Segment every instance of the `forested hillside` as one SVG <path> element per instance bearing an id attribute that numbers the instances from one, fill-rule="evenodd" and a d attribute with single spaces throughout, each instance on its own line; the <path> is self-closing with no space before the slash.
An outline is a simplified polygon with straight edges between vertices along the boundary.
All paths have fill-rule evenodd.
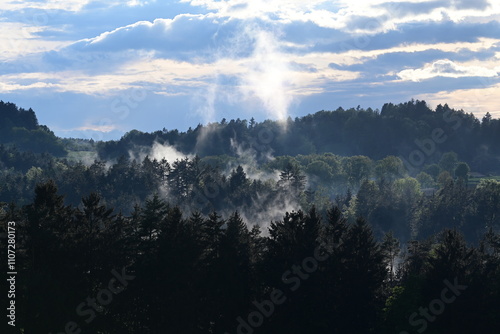
<path id="1" fill-rule="evenodd" d="M 365 217 L 373 227 L 378 238 L 391 229 L 403 242 L 416 238 L 424 238 L 446 227 L 463 230 L 467 240 L 476 242 L 487 229 L 498 225 L 500 188 L 496 175 L 500 165 L 498 149 L 500 121 L 487 116 L 481 122 L 472 115 L 442 105 L 432 112 L 422 100 L 398 105 L 387 104 L 379 111 L 356 109 L 320 112 L 282 124 L 274 121 L 258 122 L 235 120 L 201 126 L 183 133 L 175 130 L 144 133 L 135 130 L 128 133 L 120 141 L 101 142 L 79 139 L 54 139 L 53 143 L 63 145 L 68 154 L 64 159 L 38 151 L 38 142 L 17 145 L 17 138 L 10 136 L 10 144 L 0 145 L 0 203 L 30 204 L 36 183 L 54 180 L 65 197 L 66 204 L 79 205 L 81 198 L 97 191 L 107 205 L 125 214 L 131 214 L 135 205 L 143 205 L 147 199 L 156 194 L 187 212 L 199 211 L 205 214 L 215 211 L 228 214 L 237 210 L 251 222 L 267 227 L 272 219 L 279 219 L 285 211 L 315 208 L 324 217 L 332 202 L 339 206 L 349 220 L 353 221 L 359 216 Z M 35 112 L 16 108 L 12 103 L 4 105 L 4 128 L 28 130 L 38 127 Z"/>
<path id="2" fill-rule="evenodd" d="M 244 149 L 253 148 L 259 151 L 262 146 L 268 149 L 276 156 L 291 155 L 291 156 L 330 153 L 343 156 L 363 155 L 375 160 L 382 159 L 389 155 L 400 156 L 408 161 L 413 169 L 420 169 L 426 165 L 438 163 L 443 153 L 453 151 L 474 170 L 483 173 L 500 172 L 500 120 L 494 119 L 488 113 L 481 121 L 472 114 L 440 105 L 433 111 L 424 102 L 416 100 L 396 105 L 389 103 L 384 105 L 381 110 L 354 108 L 346 110 L 339 108 L 334 111 L 323 111 L 293 120 L 289 118 L 285 124 L 274 121 L 265 121 L 261 123 L 237 119 L 198 126 L 185 132 L 166 129 L 152 133 L 143 133 L 139 131 L 130 131 L 121 140 L 99 143 L 98 148 L 100 157 L 107 160 L 129 154 L 129 150 L 142 146 L 152 146 L 154 142 L 175 146 L 180 152 L 196 154 L 201 157 L 217 155 L 235 155 L 235 143 Z M 422 154 L 411 154 L 418 149 Z"/>
<path id="3" fill-rule="evenodd" d="M 421 100 L 397 105 L 385 104 L 380 111 L 359 109 L 324 111 L 286 122 L 233 120 L 203 125 L 184 132 L 169 129 L 146 134 L 134 129 L 118 141 L 96 142 L 91 140 L 58 138 L 46 127 L 39 125 L 34 111 L 21 109 L 11 103 L 0 103 L 0 184 L 1 270 L 8 273 L 6 239 L 10 222 L 15 222 L 17 265 L 17 333 L 225 333 L 439 333 L 498 333 L 500 329 L 500 141 L 500 121 L 488 115 L 481 119 L 444 105 L 432 110 Z M 8 281 L 2 280 L 0 290 L 8 291 Z"/>
<path id="4" fill-rule="evenodd" d="M 18 107 L 12 103 L 5 103 L 0 100 L 0 144 L 8 144 L 16 146 L 21 149 L 32 151 L 36 153 L 41 153 L 46 152 L 56 156 L 63 156 L 66 152 L 60 141 L 48 127 L 43 125 L 39 125 L 35 113 L 31 108 L 27 110 Z"/>

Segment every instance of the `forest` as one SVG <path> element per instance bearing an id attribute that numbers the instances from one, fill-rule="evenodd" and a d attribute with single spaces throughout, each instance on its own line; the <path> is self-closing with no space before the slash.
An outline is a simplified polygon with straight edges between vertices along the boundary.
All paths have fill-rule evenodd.
<path id="1" fill-rule="evenodd" d="M 16 328 L 8 328 L 9 333 L 289 333 L 500 333 L 500 121 L 487 114 L 480 120 L 470 113 L 440 105 L 433 110 L 423 101 L 413 100 L 399 104 L 386 103 L 380 110 L 356 108 L 324 111 L 285 121 L 223 120 L 182 131 L 165 129 L 148 134 L 134 129 L 116 141 L 103 142 L 77 138 L 58 138 L 47 126 L 39 125 L 35 112 L 0 101 L 0 248 L 2 272 L 8 273 L 7 248 L 15 222 L 16 258 Z M 1 293 L 9 291 L 9 280 L 0 281 Z M 1 298 L 4 309 L 9 307 L 7 299 Z"/>

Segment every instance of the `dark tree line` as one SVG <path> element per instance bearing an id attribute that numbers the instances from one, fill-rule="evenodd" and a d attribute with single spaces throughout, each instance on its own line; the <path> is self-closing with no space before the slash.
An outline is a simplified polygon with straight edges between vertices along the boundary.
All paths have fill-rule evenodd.
<path id="1" fill-rule="evenodd" d="M 136 206 L 130 215 L 122 215 L 107 207 L 96 192 L 85 196 L 78 207 L 66 206 L 53 181 L 36 186 L 34 201 L 22 207 L 12 205 L 3 209 L 0 217 L 3 231 L 8 221 L 17 221 L 18 284 L 17 289 L 17 333 L 62 333 L 68 321 L 88 333 L 365 333 L 420 333 L 425 330 L 431 333 L 498 333 L 500 314 L 500 235 L 490 230 L 476 247 L 468 245 L 457 230 L 447 229 L 423 241 L 412 241 L 402 250 L 393 235 L 387 234 L 382 243 L 377 241 L 369 224 L 361 217 L 350 223 L 336 206 L 332 206 L 324 219 L 315 210 L 286 212 L 265 231 L 244 221 L 237 210 L 224 218 L 215 211 L 206 216 L 196 212 L 185 215 L 180 208 L 156 196 L 150 197 L 143 206 Z M 116 289 L 111 301 L 101 293 L 105 288 Z M 108 282 L 118 275 L 123 279 L 110 288 Z M 5 252 L 4 238 L 0 252 Z M 2 281 L 1 288 L 6 290 L 6 282 Z M 1 270 L 7 271 L 3 260 Z"/>
<path id="2" fill-rule="evenodd" d="M 9 203 L 26 204 L 31 201 L 33 189 L 38 182 L 44 182 L 50 179 L 55 180 L 65 197 L 65 204 L 78 205 L 82 197 L 91 192 L 97 192 L 107 204 L 126 214 L 133 212 L 133 203 L 143 205 L 147 198 L 155 194 L 161 194 L 172 203 L 188 211 L 197 210 L 206 214 L 214 210 L 225 212 L 239 210 L 247 216 L 257 214 L 287 201 L 298 203 L 305 187 L 305 176 L 297 166 L 279 181 L 250 179 L 242 167 L 238 166 L 227 173 L 219 167 L 215 167 L 203 162 L 197 157 L 191 159 L 187 158 L 169 162 L 165 159 L 159 160 L 147 158 L 140 162 L 123 157 L 113 164 L 97 161 L 88 166 L 81 163 L 71 163 L 48 156 L 22 152 L 0 146 L 0 165 L 4 163 L 5 168 L 0 171 L 0 202 Z"/>
<path id="3" fill-rule="evenodd" d="M 454 228 L 464 232 L 468 242 L 477 243 L 485 232 L 490 228 L 498 229 L 500 225 L 500 182 L 493 180 L 484 180 L 474 187 L 468 186 L 466 178 L 452 171 L 457 163 L 455 158 L 449 168 L 445 163 L 436 166 L 433 176 L 422 171 L 416 178 L 409 177 L 401 160 L 395 157 L 388 157 L 375 162 L 364 156 L 340 157 L 331 154 L 290 157 L 278 157 L 264 165 L 258 172 L 266 174 L 268 178 L 260 176 L 252 179 L 241 165 L 227 171 L 220 165 L 198 158 L 171 161 L 146 158 L 141 162 L 123 157 L 111 165 L 99 160 L 89 165 L 57 159 L 47 154 L 36 154 L 0 146 L 0 203 L 15 203 L 21 206 L 30 203 L 37 183 L 54 180 L 65 197 L 65 205 L 79 206 L 82 197 L 92 192 L 99 193 L 103 203 L 124 214 L 132 214 L 134 205 L 143 206 L 147 199 L 155 195 L 164 197 L 169 203 L 178 206 L 187 214 L 197 210 L 206 215 L 213 211 L 227 215 L 237 210 L 246 219 L 267 224 L 269 220 L 279 218 L 290 206 L 307 211 L 315 205 L 320 216 L 325 219 L 331 201 L 335 202 L 350 221 L 354 222 L 357 217 L 363 217 L 370 221 L 377 239 L 381 240 L 384 233 L 391 231 L 403 242 L 413 239 L 424 239 L 446 228 Z M 427 194 L 421 190 L 430 186 L 435 188 L 429 188 Z M 447 168 L 457 175 L 453 179 Z"/>
<path id="4" fill-rule="evenodd" d="M 107 160 L 117 158 L 137 146 L 150 146 L 155 142 L 172 145 L 185 153 L 195 153 L 202 157 L 220 155 L 235 155 L 232 139 L 246 149 L 253 149 L 264 156 L 271 151 L 277 156 L 290 155 L 290 156 L 329 153 L 345 156 L 361 155 L 378 160 L 390 155 L 403 157 L 412 163 L 415 170 L 420 171 L 427 165 L 438 163 L 444 153 L 454 151 L 474 170 L 482 173 L 499 172 L 500 140 L 500 121 L 487 114 L 480 120 L 470 113 L 450 108 L 447 104 L 438 106 L 435 110 L 430 109 L 424 101 L 411 101 L 396 105 L 387 102 L 380 110 L 356 108 L 347 109 L 339 108 L 334 111 L 321 111 L 303 117 L 289 118 L 285 127 L 274 121 L 254 122 L 240 119 L 198 126 L 185 132 L 165 129 L 151 133 L 145 133 L 135 130 L 129 132 L 119 140 L 99 143 L 98 150 L 100 157 Z M 416 150 L 421 152 L 418 158 L 410 155 Z"/>
<path id="5" fill-rule="evenodd" d="M 27 110 L 18 107 L 12 103 L 5 103 L 0 100 L 0 144 L 14 144 L 19 148 L 26 151 L 31 151 L 37 153 L 49 153 L 56 156 L 62 156 L 67 153 L 59 139 L 55 135 L 46 125 L 39 125 L 38 120 L 34 112 L 31 108 Z"/>
<path id="6" fill-rule="evenodd" d="M 500 182 L 493 177 L 472 181 L 470 172 L 498 173 L 500 122 L 487 114 L 480 123 L 473 115 L 441 105 L 431 111 L 422 100 L 397 105 L 385 104 L 381 111 L 360 108 L 319 113 L 287 121 L 287 127 L 272 121 L 262 122 L 235 120 L 201 126 L 184 132 L 164 130 L 149 134 L 133 130 L 118 141 L 98 142 L 76 139 L 58 139 L 48 128 L 39 125 L 34 112 L 0 101 L 0 258 L 6 259 L 5 238 L 1 237 L 9 221 L 17 222 L 18 306 L 17 333 L 81 332 L 86 333 L 407 333 L 498 333 L 500 328 Z M 152 143 L 173 145 L 183 153 L 199 153 L 195 157 L 169 161 L 141 155 L 150 151 Z M 408 166 L 406 160 L 417 148 L 426 158 L 420 165 Z M 78 159 L 97 150 L 101 158 L 85 163 Z M 129 150 L 139 146 L 141 159 L 132 159 Z M 1 280 L 0 289 L 7 292 L 7 280 Z M 0 268 L 5 273 L 7 261 L 1 261 Z"/>

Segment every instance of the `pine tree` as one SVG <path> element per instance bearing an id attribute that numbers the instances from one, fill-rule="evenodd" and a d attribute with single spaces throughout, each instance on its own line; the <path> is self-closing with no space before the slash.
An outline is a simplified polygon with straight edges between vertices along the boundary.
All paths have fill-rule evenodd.
<path id="1" fill-rule="evenodd" d="M 297 197 L 304 191 L 306 179 L 306 175 L 303 175 L 299 167 L 295 164 L 288 162 L 283 169 L 280 174 L 280 180 L 278 184 L 292 192 Z"/>
<path id="2" fill-rule="evenodd" d="M 168 211 L 168 206 L 164 201 L 159 198 L 158 194 L 154 194 L 152 198 L 148 199 L 145 204 L 145 208 L 141 210 L 140 217 L 141 215 L 140 224 L 140 235 L 148 241 L 150 242 L 157 237 L 158 230 L 161 223 Z"/>
<path id="3" fill-rule="evenodd" d="M 382 302 L 378 297 L 387 274 L 384 261 L 384 255 L 373 235 L 371 229 L 363 219 L 359 218 L 348 230 L 338 253 L 336 261 L 342 264 L 338 269 L 337 277 L 338 281 L 336 318 L 338 319 L 338 323 L 334 325 L 340 333 L 346 332 L 359 333 L 368 333 L 373 331 L 375 327 L 377 310 L 381 307 Z"/>
<path id="4" fill-rule="evenodd" d="M 389 279 L 391 283 L 394 279 L 395 263 L 396 258 L 400 255 L 400 243 L 398 239 L 394 237 L 394 236 L 391 230 L 385 234 L 383 238 L 381 247 L 386 259 L 389 269 Z"/>
<path id="5" fill-rule="evenodd" d="M 251 302 L 252 288 L 252 278 L 250 258 L 250 237 L 248 229 L 237 211 L 231 215 L 227 221 L 227 227 L 221 241 L 221 249 L 219 281 L 220 287 L 220 303 L 222 307 L 221 312 L 223 318 L 218 328 L 229 331 L 237 325 L 235 319 L 246 312 Z"/>
<path id="6" fill-rule="evenodd" d="M 25 320 L 25 332 L 48 332 L 60 327 L 72 314 L 72 310 L 68 309 L 67 302 L 77 302 L 81 292 L 75 285 L 81 278 L 74 275 L 75 259 L 70 259 L 68 251 L 73 239 L 71 228 L 73 224 L 73 209 L 64 205 L 64 197 L 58 194 L 57 185 L 52 181 L 37 185 L 35 189 L 35 197 L 33 203 L 25 207 L 23 211 L 23 233 L 26 238 L 27 270 L 19 285 L 26 287 L 20 295 L 26 298 L 21 304 L 20 318 Z M 43 291 L 52 298 L 46 299 L 39 292 Z"/>

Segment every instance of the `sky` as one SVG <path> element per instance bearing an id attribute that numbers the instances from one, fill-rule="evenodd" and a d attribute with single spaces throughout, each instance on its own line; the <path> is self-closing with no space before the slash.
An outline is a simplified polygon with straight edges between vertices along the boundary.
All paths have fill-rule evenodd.
<path id="1" fill-rule="evenodd" d="M 500 0 L 432 0 L 428 1 L 342 0 L 229 0 L 131 1 L 53 0 L 0 0 L 0 100 L 14 102 L 20 107 L 34 109 L 41 124 L 47 125 L 59 136 L 102 140 L 117 139 L 130 130 L 150 131 L 178 129 L 182 130 L 222 119 L 283 119 L 303 116 L 317 111 L 351 107 L 380 108 L 385 102 L 401 103 L 413 98 L 427 101 L 430 106 L 447 103 L 452 107 L 474 113 L 480 120 L 486 112 L 500 118 Z"/>

